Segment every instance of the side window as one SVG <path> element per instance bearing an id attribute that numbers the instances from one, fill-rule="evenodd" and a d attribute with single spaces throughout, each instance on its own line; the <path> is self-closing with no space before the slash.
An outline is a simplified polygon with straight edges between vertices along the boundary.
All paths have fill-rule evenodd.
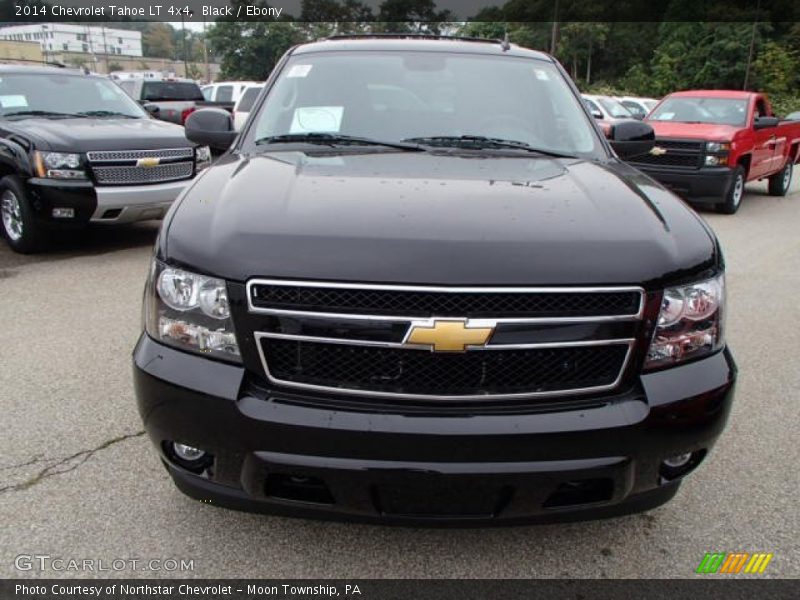
<path id="1" fill-rule="evenodd" d="M 754 117 L 757 119 L 763 116 L 767 116 L 767 112 L 765 103 L 763 99 L 759 99 L 756 101 L 755 112 Z"/>
<path id="2" fill-rule="evenodd" d="M 233 86 L 229 85 L 224 85 L 217 88 L 216 99 L 214 99 L 218 102 L 231 102 L 233 97 Z"/>

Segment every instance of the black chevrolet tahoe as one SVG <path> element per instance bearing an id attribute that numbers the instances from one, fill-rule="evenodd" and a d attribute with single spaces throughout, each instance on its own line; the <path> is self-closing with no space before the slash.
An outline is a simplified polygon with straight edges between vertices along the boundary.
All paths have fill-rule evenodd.
<path id="1" fill-rule="evenodd" d="M 604 517 L 655 507 L 673 497 L 684 477 L 706 459 L 730 412 L 737 368 L 725 343 L 725 284 L 722 252 L 712 231 L 685 203 L 620 159 L 649 151 L 654 141 L 651 127 L 636 120 L 615 124 L 608 142 L 597 128 L 564 70 L 548 55 L 496 41 L 373 37 L 364 39 L 338 38 L 294 47 L 276 67 L 242 131 L 237 136 L 226 111 L 199 110 L 187 120 L 187 137 L 228 151 L 196 180 L 164 219 L 145 292 L 142 335 L 134 351 L 134 378 L 140 416 L 168 471 L 182 492 L 213 505 L 274 513 L 396 523 L 485 524 Z"/>
<path id="2" fill-rule="evenodd" d="M 0 213 L 2 217 L 2 234 L 12 249 L 21 252 L 35 252 L 46 246 L 53 230 L 79 228 L 89 223 L 114 224 L 160 218 L 197 171 L 211 163 L 209 147 L 196 146 L 187 140 L 182 127 L 155 120 L 109 79 L 74 70 L 44 67 L 0 66 Z"/>

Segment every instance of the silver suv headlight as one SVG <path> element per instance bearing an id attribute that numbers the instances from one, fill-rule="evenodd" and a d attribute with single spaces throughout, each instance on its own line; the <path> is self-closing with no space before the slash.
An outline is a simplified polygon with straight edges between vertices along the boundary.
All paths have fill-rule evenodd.
<path id="1" fill-rule="evenodd" d="M 144 327 L 149 336 L 160 342 L 184 350 L 236 362 L 242 362 L 231 318 L 226 284 L 224 280 L 194 273 L 169 266 L 154 259 L 145 292 L 144 311 Z"/>
<path id="2" fill-rule="evenodd" d="M 57 179 L 86 179 L 86 174 L 82 165 L 81 155 L 75 153 L 47 152 L 35 151 L 33 157 L 35 170 L 37 177 Z"/>
<path id="3" fill-rule="evenodd" d="M 657 324 L 648 352 L 644 368 L 655 368 L 668 366 L 707 355 L 719 350 L 724 344 L 724 322 L 725 286 L 724 273 L 714 278 L 689 285 L 665 288 Z"/>

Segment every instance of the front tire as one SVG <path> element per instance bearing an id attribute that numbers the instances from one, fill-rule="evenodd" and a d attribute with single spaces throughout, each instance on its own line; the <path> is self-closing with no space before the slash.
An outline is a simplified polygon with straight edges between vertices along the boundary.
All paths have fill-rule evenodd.
<path id="1" fill-rule="evenodd" d="M 41 251 L 46 246 L 44 232 L 38 223 L 25 193 L 24 187 L 18 178 L 14 176 L 7 176 L 0 179 L 0 227 L 3 236 L 13 251 L 25 254 Z"/>
<path id="2" fill-rule="evenodd" d="M 725 201 L 717 205 L 718 211 L 724 214 L 735 214 L 739 209 L 744 194 L 745 180 L 745 171 L 741 166 L 737 166 L 734 172 L 731 185 L 725 197 Z"/>
<path id="3" fill-rule="evenodd" d="M 790 188 L 793 171 L 793 164 L 790 158 L 782 170 L 769 178 L 768 190 L 770 195 L 775 196 L 785 196 Z"/>

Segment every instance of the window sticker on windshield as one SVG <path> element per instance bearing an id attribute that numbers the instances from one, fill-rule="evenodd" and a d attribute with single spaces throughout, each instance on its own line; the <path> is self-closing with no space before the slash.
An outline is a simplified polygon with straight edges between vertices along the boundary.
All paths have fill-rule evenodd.
<path id="1" fill-rule="evenodd" d="M 671 120 L 675 117 L 675 113 L 673 112 L 664 112 L 656 117 L 660 120 Z"/>
<path id="2" fill-rule="evenodd" d="M 302 78 L 306 77 L 312 68 L 312 64 L 299 64 L 297 65 L 293 65 L 289 70 L 287 74 L 287 78 Z"/>
<path id="3" fill-rule="evenodd" d="M 289 133 L 311 133 L 315 132 L 326 133 L 339 132 L 342 120 L 344 107 L 340 106 L 314 106 L 310 107 L 300 107 L 295 109 Z"/>
<path id="4" fill-rule="evenodd" d="M 5 95 L 0 97 L 0 107 L 5 108 L 13 108 L 28 107 L 27 98 L 23 95 Z"/>
<path id="5" fill-rule="evenodd" d="M 545 81 L 549 80 L 549 76 L 547 72 L 541 69 L 534 69 L 537 79 Z"/>

